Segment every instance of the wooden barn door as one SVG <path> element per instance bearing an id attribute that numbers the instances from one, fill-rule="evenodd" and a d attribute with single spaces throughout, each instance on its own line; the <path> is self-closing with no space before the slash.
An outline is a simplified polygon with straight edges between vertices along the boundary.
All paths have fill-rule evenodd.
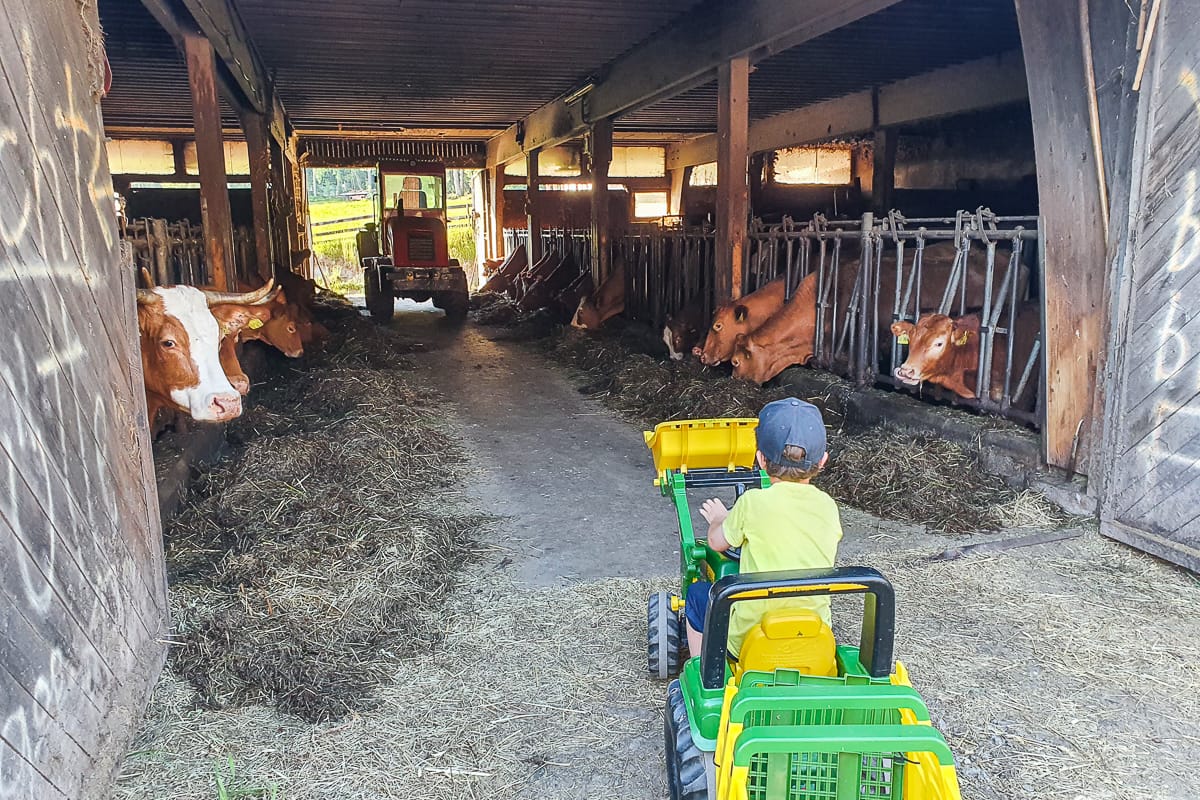
<path id="1" fill-rule="evenodd" d="M 1101 502 L 1102 532 L 1195 570 L 1200 570 L 1200 18 L 1191 2 L 1167 0 L 1161 3 L 1160 17 L 1147 27 L 1151 37 L 1142 46 L 1148 51 L 1140 90 L 1128 234 L 1118 267 L 1105 455 L 1107 476 Z"/>

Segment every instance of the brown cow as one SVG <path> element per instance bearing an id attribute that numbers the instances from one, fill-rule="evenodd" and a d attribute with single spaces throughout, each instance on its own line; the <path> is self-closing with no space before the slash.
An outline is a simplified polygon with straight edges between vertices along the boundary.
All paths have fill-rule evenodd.
<path id="1" fill-rule="evenodd" d="M 613 260 L 610 273 L 597 289 L 589 296 L 582 298 L 571 322 L 572 326 L 581 329 L 595 330 L 602 326 L 607 320 L 623 312 L 625 305 L 626 266 L 623 258 L 618 257 Z"/>
<path id="2" fill-rule="evenodd" d="M 581 300 L 593 292 L 594 286 L 590 270 L 586 269 L 566 287 L 555 295 L 550 305 L 555 317 L 565 321 L 571 319 L 579 307 Z"/>
<path id="3" fill-rule="evenodd" d="M 152 424 L 159 408 L 168 407 L 186 413 L 198 421 L 227 421 L 241 415 L 241 397 L 228 380 L 219 361 L 220 327 L 209 307 L 223 304 L 251 304 L 265 302 L 273 287 L 273 281 L 256 292 L 245 294 L 204 291 L 188 286 L 159 287 L 151 290 L 137 289 L 137 305 L 143 372 L 149 418 Z"/>
<path id="4" fill-rule="evenodd" d="M 519 305 L 533 285 L 554 273 L 563 262 L 563 256 L 556 250 L 550 249 L 535 263 L 519 274 L 514 282 L 514 288 L 510 295 Z"/>
<path id="5" fill-rule="evenodd" d="M 723 304 L 716 309 L 703 347 L 692 350 L 706 366 L 714 366 L 730 359 L 733 354 L 738 336 L 753 331 L 784 306 L 785 284 L 783 278 L 778 278 L 736 301 Z"/>
<path id="6" fill-rule="evenodd" d="M 233 387 L 243 396 L 249 393 L 250 380 L 241 367 L 237 352 L 237 345 L 240 339 L 239 334 L 248 326 L 257 321 L 260 325 L 271 318 L 273 302 L 257 306 L 222 304 L 211 307 L 210 311 L 217 320 L 221 334 L 221 340 L 219 348 L 219 360 L 222 368 Z"/>
<path id="7" fill-rule="evenodd" d="M 303 355 L 304 344 L 314 338 L 313 332 L 314 324 L 300 303 L 292 302 L 290 295 L 283 289 L 278 289 L 271 306 L 271 314 L 257 317 L 257 322 L 248 319 L 239 329 L 238 342 L 261 341 L 277 349 L 289 358 L 297 358 Z M 245 291 L 253 291 L 251 286 L 239 282 L 239 288 Z M 304 292 L 303 284 L 298 284 L 300 292 Z"/>
<path id="8" fill-rule="evenodd" d="M 566 254 L 551 273 L 532 282 L 528 287 L 524 295 L 517 304 L 521 310 L 527 312 L 551 306 L 557 294 L 570 286 L 580 276 L 580 269 L 570 254 Z"/>
<path id="9" fill-rule="evenodd" d="M 705 330 L 704 304 L 702 299 L 696 299 L 674 314 L 668 315 L 663 329 L 663 340 L 667 347 L 670 359 L 674 361 L 682 361 L 688 353 L 693 353 L 695 347 L 702 344 Z"/>
<path id="10" fill-rule="evenodd" d="M 480 287 L 479 292 L 508 293 L 513 290 L 513 282 L 521 271 L 525 269 L 528 264 L 527 252 L 524 245 L 520 245 L 511 253 L 497 271 Z"/>
<path id="11" fill-rule="evenodd" d="M 921 317 L 918 323 L 898 322 L 891 325 L 892 333 L 909 347 L 907 359 L 893 371 L 894 376 L 904 384 L 914 387 L 926 382 L 943 386 L 964 399 L 976 398 L 980 351 L 980 316 L 976 313 L 953 319 L 940 313 Z M 1023 368 L 1032 350 L 1040 323 L 1037 305 L 1025 305 L 1018 312 L 1013 343 L 1013 367 L 1016 372 Z M 1004 335 L 997 335 L 993 343 L 992 367 L 990 398 L 998 402 L 1002 395 L 1007 344 Z M 1030 402 L 1014 397 L 1014 405 L 1032 407 Z"/>
<path id="12" fill-rule="evenodd" d="M 761 385 L 792 365 L 805 363 L 813 356 L 816 324 L 816 293 L 817 277 L 814 272 L 803 279 L 792 298 L 756 330 L 737 336 L 735 350 L 731 358 L 734 377 Z"/>

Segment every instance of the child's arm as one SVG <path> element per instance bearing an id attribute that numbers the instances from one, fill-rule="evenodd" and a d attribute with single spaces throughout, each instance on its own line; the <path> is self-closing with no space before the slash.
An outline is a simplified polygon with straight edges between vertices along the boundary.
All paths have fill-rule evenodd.
<path id="1" fill-rule="evenodd" d="M 709 547 L 718 552 L 724 552 L 731 546 L 726 537 L 724 531 L 723 524 L 729 512 L 723 503 L 718 498 L 713 498 L 704 502 L 700 509 L 701 516 L 709 523 L 707 538 Z"/>

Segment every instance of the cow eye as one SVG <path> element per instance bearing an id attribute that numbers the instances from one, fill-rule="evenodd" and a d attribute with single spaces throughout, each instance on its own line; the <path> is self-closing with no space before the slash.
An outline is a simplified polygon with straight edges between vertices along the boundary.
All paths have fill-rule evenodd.
<path id="1" fill-rule="evenodd" d="M 176 342 L 171 339 L 165 339 L 161 341 L 161 346 L 165 349 L 171 349 L 176 346 Z"/>
<path id="2" fill-rule="evenodd" d="M 945 343 L 944 342 L 943 340 L 939 340 L 934 343 L 935 348 L 936 347 L 943 347 Z"/>

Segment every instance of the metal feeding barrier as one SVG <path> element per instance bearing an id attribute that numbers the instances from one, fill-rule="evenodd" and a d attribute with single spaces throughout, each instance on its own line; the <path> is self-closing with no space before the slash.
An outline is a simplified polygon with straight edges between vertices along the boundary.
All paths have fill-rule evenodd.
<path id="1" fill-rule="evenodd" d="M 1040 426 L 1043 403 L 1036 367 L 1043 351 L 1038 251 L 1039 220 L 1035 217 L 1000 217 L 983 207 L 974 212 L 960 211 L 953 217 L 909 219 L 894 211 L 879 219 L 869 213 L 859 219 L 832 221 L 819 214 L 803 224 L 788 218 L 771 226 L 756 222 L 748 233 L 742 292 L 748 294 L 777 279 L 783 279 L 789 300 L 803 279 L 816 272 L 814 365 L 865 386 L 882 385 L 935 395 L 941 392 L 929 385 L 908 386 L 894 374 L 905 361 L 909 346 L 892 332 L 894 322 L 916 323 L 933 314 L 948 315 L 977 330 L 978 368 L 963 378 L 974 397 L 956 396 L 954 402 Z M 707 227 L 639 225 L 612 239 L 613 258 L 623 258 L 626 265 L 625 317 L 660 328 L 668 316 L 694 302 L 703 302 L 706 319 L 712 317 L 715 262 L 715 232 Z M 585 255 L 591 251 L 588 230 L 555 229 L 542 232 L 543 246 L 576 247 Z M 508 251 L 527 240 L 525 230 L 505 230 Z"/>
<path id="2" fill-rule="evenodd" d="M 570 255 L 575 263 L 583 267 L 590 263 L 591 253 L 591 235 L 589 229 L 555 228 L 543 228 L 541 232 L 541 252 L 545 254 L 553 250 L 565 255 Z M 506 228 L 503 232 L 506 253 L 512 253 L 518 246 L 527 245 L 529 237 L 527 229 L 516 229 Z"/>
<path id="3" fill-rule="evenodd" d="M 127 222 L 123 227 L 122 239 L 127 242 L 132 252 L 132 264 L 136 282 L 140 277 L 140 269 L 148 269 L 157 286 L 169 285 L 212 286 L 212 276 L 206 262 L 205 243 L 202 226 L 186 219 L 175 222 L 154 218 L 138 218 Z M 239 280 L 255 283 L 260 280 L 254 276 L 255 265 L 253 231 L 241 225 L 234 232 L 234 258 L 236 273 Z"/>
<path id="4" fill-rule="evenodd" d="M 817 272 L 814 364 L 865 386 L 879 383 L 911 390 L 894 374 L 907 352 L 907 345 L 891 331 L 895 322 L 917 323 L 931 314 L 948 315 L 977 330 L 978 369 L 963 377 L 975 397 L 957 396 L 956 402 L 1035 424 L 1040 422 L 1040 396 L 1033 373 L 1042 350 L 1041 313 L 1032 275 L 1041 275 L 1040 265 L 1030 265 L 1025 256 L 1037 254 L 1027 243 L 1038 239 L 1037 217 L 1000 217 L 983 208 L 973 212 L 959 211 L 955 217 L 907 219 L 897 211 L 879 219 L 868 213 L 859 221 L 830 222 L 819 215 L 802 226 L 787 219 L 775 226 L 757 226 L 749 233 L 750 247 L 744 291 L 751 291 L 778 277 L 784 278 L 789 298 L 804 277 Z M 997 336 L 1003 343 L 997 352 Z"/>

